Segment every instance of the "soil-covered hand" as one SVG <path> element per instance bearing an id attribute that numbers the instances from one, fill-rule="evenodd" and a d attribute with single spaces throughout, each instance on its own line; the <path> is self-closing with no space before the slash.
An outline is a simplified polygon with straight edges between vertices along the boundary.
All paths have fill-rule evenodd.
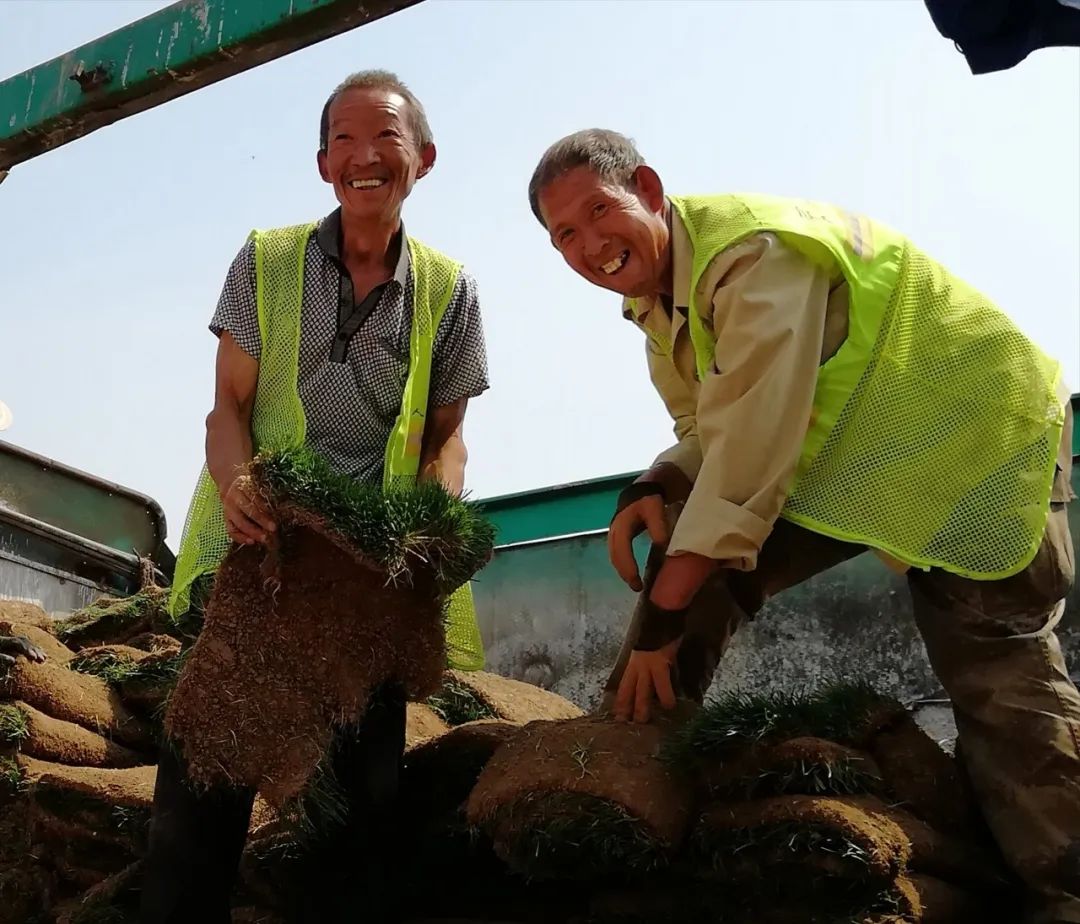
<path id="1" fill-rule="evenodd" d="M 682 641 L 681 636 L 661 648 L 651 651 L 636 650 L 632 652 L 618 688 L 614 709 L 616 718 L 621 721 L 632 720 L 639 723 L 647 723 L 651 717 L 653 700 L 657 699 L 663 709 L 674 709 L 676 701 L 671 678 L 671 669 Z"/>
<path id="2" fill-rule="evenodd" d="M 275 531 L 276 525 L 254 491 L 249 477 L 243 475 L 235 478 L 221 496 L 228 536 L 242 545 L 266 544 L 269 534 Z"/>
<path id="3" fill-rule="evenodd" d="M 36 646 L 28 639 L 22 636 L 11 636 L 0 639 L 0 666 L 7 667 L 13 666 L 18 657 L 22 656 L 33 662 L 40 663 L 46 661 L 46 654 L 42 649 Z"/>

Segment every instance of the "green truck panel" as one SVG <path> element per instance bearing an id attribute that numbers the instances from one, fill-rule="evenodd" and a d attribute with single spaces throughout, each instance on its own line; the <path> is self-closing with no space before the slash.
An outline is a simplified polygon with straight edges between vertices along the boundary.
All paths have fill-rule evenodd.
<path id="1" fill-rule="evenodd" d="M 631 472 L 552 487 L 494 497 L 478 501 L 497 527 L 499 545 L 509 545 L 607 529 L 619 493 L 641 473 Z M 1080 426 L 1074 426 L 1072 440 L 1073 456 L 1080 456 Z M 1073 415 L 1080 416 L 1080 393 L 1072 396 Z M 1073 483 L 1077 484 L 1077 470 L 1073 471 Z"/>
<path id="2" fill-rule="evenodd" d="M 420 2 L 416 0 L 183 0 L 0 83 L 0 171 L 122 119 L 312 44 L 366 24 Z"/>

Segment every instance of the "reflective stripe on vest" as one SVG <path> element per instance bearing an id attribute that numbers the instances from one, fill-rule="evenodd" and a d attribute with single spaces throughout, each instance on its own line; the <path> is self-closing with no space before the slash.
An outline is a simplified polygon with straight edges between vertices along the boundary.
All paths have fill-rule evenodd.
<path id="1" fill-rule="evenodd" d="M 251 233 L 254 240 L 258 318 L 263 347 L 252 417 L 253 446 L 256 452 L 278 450 L 302 445 L 306 435 L 306 420 L 298 389 L 298 367 L 305 254 L 314 224 Z M 406 238 L 410 250 L 413 284 L 413 313 L 411 329 L 409 370 L 403 392 L 401 409 L 388 441 L 384 466 L 384 487 L 388 490 L 415 484 L 418 473 L 430 390 L 434 335 L 451 299 L 461 266 L 412 238 Z M 214 572 L 230 547 L 217 488 L 204 465 L 191 503 L 181 542 L 169 604 L 169 611 L 175 618 L 188 610 L 192 584 L 202 575 Z M 456 669 L 475 670 L 484 666 L 483 648 L 476 621 L 470 585 L 466 584 L 449 598 L 446 625 L 448 664 Z"/>
<path id="2" fill-rule="evenodd" d="M 691 293 L 715 255 L 755 233 L 769 231 L 814 262 L 842 270 L 850 289 L 849 333 L 839 350 L 819 368 L 811 415 L 796 472 L 782 515 L 795 523 L 835 538 L 874 547 L 919 568 L 938 567 L 968 577 L 992 581 L 1018 573 L 1032 560 L 1043 536 L 1064 410 L 1057 393 L 1060 365 L 1042 353 L 990 300 L 943 269 L 902 236 L 880 224 L 819 203 L 762 196 L 670 197 L 692 241 Z M 688 316 L 699 380 L 717 371 L 710 305 L 693 304 Z"/>

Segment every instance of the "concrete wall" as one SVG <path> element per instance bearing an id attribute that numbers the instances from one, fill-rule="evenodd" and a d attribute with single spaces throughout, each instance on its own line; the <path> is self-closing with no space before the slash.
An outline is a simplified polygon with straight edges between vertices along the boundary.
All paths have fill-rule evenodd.
<path id="1" fill-rule="evenodd" d="M 890 573 L 875 557 L 867 554 L 845 563 L 773 599 L 751 625 L 742 628 L 722 663 L 713 689 L 755 688 L 786 689 L 815 685 L 833 678 L 864 678 L 907 702 L 941 695 L 913 620 L 905 579 Z M 518 545 L 501 550 L 473 585 L 490 670 L 549 688 L 589 709 L 598 701 L 600 689 L 616 657 L 635 597 L 618 579 L 608 563 L 605 534 Z M 1080 675 L 1080 590 L 1073 588 L 1061 634 L 1071 670 Z M 1080 504 L 1069 510 L 1075 547 L 1080 536 Z"/>

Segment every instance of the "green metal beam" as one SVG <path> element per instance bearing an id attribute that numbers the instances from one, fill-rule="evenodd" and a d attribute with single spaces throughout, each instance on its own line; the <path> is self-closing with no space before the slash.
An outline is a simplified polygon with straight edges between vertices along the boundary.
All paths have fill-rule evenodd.
<path id="1" fill-rule="evenodd" d="M 0 181 L 10 167 L 120 120 L 315 43 L 353 29 L 413 5 L 422 0 L 183 0 L 0 83 Z"/>
<path id="2" fill-rule="evenodd" d="M 620 491 L 641 473 L 636 472 L 608 476 L 596 479 L 478 500 L 477 504 L 497 528 L 497 545 L 502 546 L 605 529 L 609 524 Z"/>

